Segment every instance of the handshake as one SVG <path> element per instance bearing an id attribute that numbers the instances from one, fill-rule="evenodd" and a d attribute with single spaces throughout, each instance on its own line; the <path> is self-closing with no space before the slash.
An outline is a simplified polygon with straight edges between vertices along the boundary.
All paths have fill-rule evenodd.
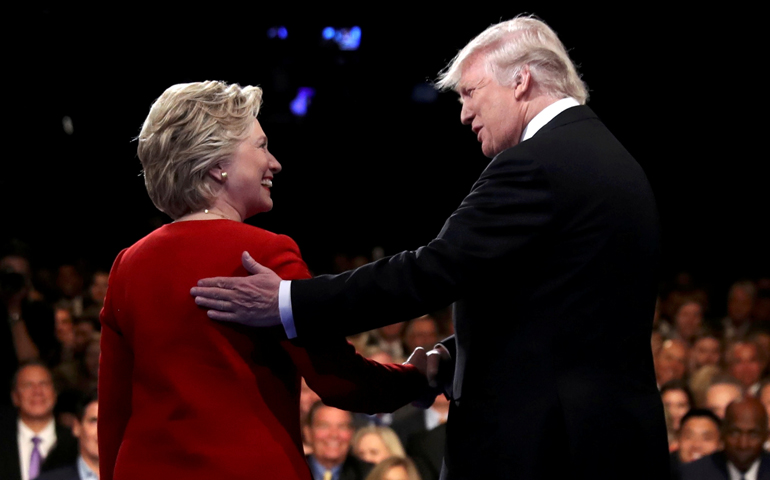
<path id="1" fill-rule="evenodd" d="M 431 350 L 426 352 L 424 348 L 417 347 L 404 364 L 414 365 L 418 371 L 425 375 L 428 381 L 428 389 L 419 398 L 412 402 L 414 406 L 427 409 L 432 405 L 437 395 L 444 394 L 447 398 L 451 399 L 453 395 L 452 388 L 453 371 L 454 369 L 453 360 L 448 350 L 442 344 L 438 344 Z"/>

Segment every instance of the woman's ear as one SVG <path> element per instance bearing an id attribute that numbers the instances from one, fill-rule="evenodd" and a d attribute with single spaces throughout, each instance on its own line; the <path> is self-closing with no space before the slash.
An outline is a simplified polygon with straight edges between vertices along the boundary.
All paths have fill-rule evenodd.
<path id="1" fill-rule="evenodd" d="M 218 183 L 224 183 L 227 178 L 227 174 L 222 164 L 218 163 L 209 169 L 208 173 L 210 177 L 214 179 Z"/>

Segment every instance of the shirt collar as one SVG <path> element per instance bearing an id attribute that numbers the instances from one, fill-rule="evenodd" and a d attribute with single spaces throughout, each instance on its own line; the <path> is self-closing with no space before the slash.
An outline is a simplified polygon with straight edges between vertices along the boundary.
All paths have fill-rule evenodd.
<path id="1" fill-rule="evenodd" d="M 760 459 L 757 459 L 745 473 L 741 473 L 729 460 L 727 463 L 729 475 L 731 480 L 737 480 L 742 478 L 746 480 L 758 480 L 758 471 L 760 463 Z"/>
<path id="2" fill-rule="evenodd" d="M 97 475 L 88 465 L 83 458 L 82 455 L 79 455 L 77 461 L 77 467 L 79 476 L 81 480 L 98 480 L 99 477 Z"/>
<path id="3" fill-rule="evenodd" d="M 522 133 L 521 140 L 522 142 L 532 137 L 545 125 L 562 112 L 567 109 L 581 104 L 577 100 L 571 97 L 567 97 L 559 100 L 541 110 L 527 125 Z"/>
<path id="4" fill-rule="evenodd" d="M 36 436 L 41 439 L 40 448 L 50 448 L 56 441 L 55 423 L 52 418 L 49 422 L 40 432 L 36 433 L 32 430 L 19 418 L 18 421 L 18 427 L 19 437 L 25 442 L 31 442 L 32 438 Z"/>
<path id="5" fill-rule="evenodd" d="M 312 471 L 314 478 L 323 478 L 324 473 L 326 472 L 327 468 L 321 465 L 312 454 L 308 456 L 308 463 Z M 337 479 L 341 470 L 343 463 L 335 466 L 330 469 L 332 473 L 332 479 Z"/>

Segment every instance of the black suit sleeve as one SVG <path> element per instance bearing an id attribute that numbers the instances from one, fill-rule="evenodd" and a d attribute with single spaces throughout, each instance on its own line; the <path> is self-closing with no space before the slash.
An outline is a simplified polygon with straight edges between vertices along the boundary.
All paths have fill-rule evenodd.
<path id="1" fill-rule="evenodd" d="M 533 156 L 529 156 L 520 149 L 511 149 L 501 154 L 492 161 L 459 207 L 446 222 L 437 238 L 415 251 L 403 252 L 339 275 L 292 282 L 291 292 L 293 315 L 298 336 L 319 335 L 349 335 L 415 317 L 454 302 L 470 289 L 483 287 L 484 282 L 493 282 L 500 273 L 494 267 L 516 255 L 526 255 L 527 249 L 546 229 L 553 216 L 553 200 L 546 177 Z M 333 323 L 314 320 L 333 319 Z"/>

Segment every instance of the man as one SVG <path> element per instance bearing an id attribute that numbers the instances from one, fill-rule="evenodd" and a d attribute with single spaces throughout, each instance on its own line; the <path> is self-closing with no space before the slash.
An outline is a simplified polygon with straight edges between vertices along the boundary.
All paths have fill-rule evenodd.
<path id="1" fill-rule="evenodd" d="M 725 417 L 726 407 L 732 402 L 742 397 L 743 391 L 741 383 L 732 377 L 726 376 L 716 377 L 706 391 L 705 398 L 705 406 L 721 419 Z"/>
<path id="2" fill-rule="evenodd" d="M 350 453 L 351 440 L 354 432 L 353 423 L 353 417 L 350 412 L 325 405 L 317 401 L 311 408 L 308 415 L 308 423 L 304 428 L 305 437 L 313 451 L 307 458 L 314 480 L 363 480 L 372 468 L 372 464 L 360 460 Z"/>
<path id="3" fill-rule="evenodd" d="M 694 461 L 711 454 L 721 448 L 720 427 L 721 421 L 711 410 L 694 408 L 688 411 L 681 420 L 681 425 L 677 435 L 679 448 L 671 454 L 672 470 L 674 478 L 678 478 L 681 465 Z"/>
<path id="4" fill-rule="evenodd" d="M 259 326 L 284 324 L 288 337 L 355 333 L 421 315 L 454 302 L 455 333 L 429 358 L 451 358 L 453 372 L 445 390 L 451 398 L 443 479 L 508 478 L 615 478 L 634 464 L 629 478 L 665 478 L 669 469 L 664 413 L 656 385 L 649 341 L 656 294 L 655 268 L 659 253 L 658 219 L 653 195 L 641 167 L 585 104 L 587 92 L 557 35 L 545 24 L 528 16 L 493 25 L 469 43 L 442 74 L 437 86 L 458 92 L 462 103 L 461 122 L 471 127 L 490 163 L 434 241 L 416 251 L 404 252 L 339 275 L 281 284 L 279 277 L 243 256 L 252 277 L 205 279 L 192 292 L 199 306 L 210 308 L 209 317 Z"/>
<path id="5" fill-rule="evenodd" d="M 5 419 L 0 426 L 0 478 L 10 480 L 34 480 L 41 472 L 74 462 L 77 455 L 77 444 L 69 431 L 55 423 L 53 411 L 56 400 L 56 396 L 50 371 L 43 363 L 33 361 L 22 365 L 17 371 L 12 384 L 12 401 L 17 410 L 17 418 Z"/>
<path id="6" fill-rule="evenodd" d="M 770 454 L 763 452 L 762 447 L 768 436 L 768 424 L 767 411 L 758 399 L 747 397 L 730 404 L 727 409 L 722 430 L 722 440 L 724 444 L 724 451 L 717 452 L 682 466 L 682 480 L 730 480 L 734 479 L 753 480 L 770 480 Z"/>
<path id="7" fill-rule="evenodd" d="M 418 347 L 423 347 L 427 350 L 431 349 L 439 339 L 438 332 L 438 326 L 436 321 L 431 315 L 426 315 L 413 319 L 406 323 L 404 331 L 404 341 L 407 351 L 411 352 Z"/>
<path id="8" fill-rule="evenodd" d="M 731 286 L 728 293 L 727 310 L 727 315 L 722 321 L 722 327 L 724 330 L 724 337 L 728 340 L 732 340 L 747 335 L 752 325 L 752 321 L 751 314 L 756 294 L 756 287 L 753 282 L 746 280 L 734 282 Z"/>
<path id="9" fill-rule="evenodd" d="M 758 392 L 762 369 L 762 361 L 760 358 L 760 351 L 758 347 L 755 343 L 746 341 L 738 341 L 731 345 L 726 355 L 726 360 L 728 373 L 740 381 L 744 389 L 749 395 L 756 396 Z"/>
<path id="10" fill-rule="evenodd" d="M 660 386 L 672 380 L 681 380 L 685 377 L 688 353 L 688 346 L 683 340 L 675 339 L 671 339 L 664 342 L 662 347 L 655 359 L 655 366 L 656 380 Z"/>
<path id="11" fill-rule="evenodd" d="M 704 332 L 696 337 L 690 350 L 689 365 L 689 373 L 692 374 L 702 367 L 708 365 L 719 366 L 722 347 L 721 340 L 717 335 L 712 332 Z"/>
<path id="12" fill-rule="evenodd" d="M 98 413 L 98 401 L 95 394 L 84 396 L 77 406 L 76 418 L 73 423 L 72 432 L 74 436 L 78 440 L 79 450 L 79 456 L 74 464 L 63 467 L 43 473 L 37 480 L 99 480 L 98 445 L 97 427 Z"/>

